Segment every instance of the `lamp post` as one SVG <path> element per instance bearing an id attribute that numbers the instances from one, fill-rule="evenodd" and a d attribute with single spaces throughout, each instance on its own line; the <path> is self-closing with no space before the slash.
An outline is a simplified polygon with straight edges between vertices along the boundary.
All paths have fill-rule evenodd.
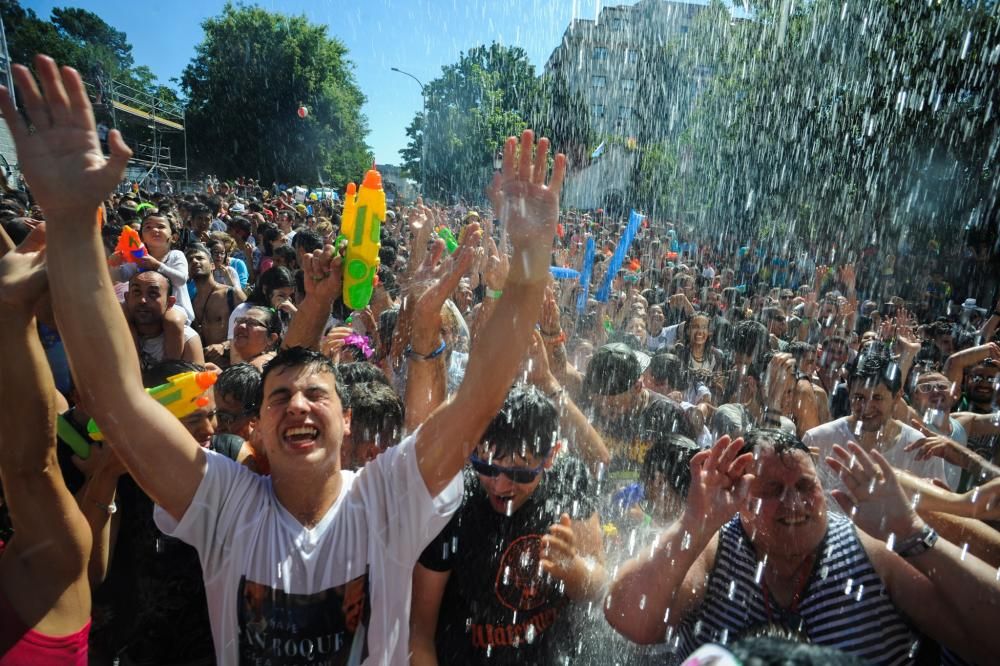
<path id="1" fill-rule="evenodd" d="M 395 67 L 390 67 L 391 71 L 399 73 L 412 79 L 419 85 L 421 91 L 422 101 L 422 107 L 423 127 L 421 131 L 421 194 L 426 196 L 426 179 L 427 173 L 426 152 L 427 130 L 428 125 L 427 108 L 427 101 L 426 97 L 425 86 L 417 77 L 410 73 L 399 69 Z"/>

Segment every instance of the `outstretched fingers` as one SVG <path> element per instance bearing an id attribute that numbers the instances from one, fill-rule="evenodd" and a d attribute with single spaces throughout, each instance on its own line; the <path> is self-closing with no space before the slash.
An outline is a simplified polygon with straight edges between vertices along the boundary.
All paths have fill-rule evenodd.
<path id="1" fill-rule="evenodd" d="M 72 116 L 69 99 L 64 86 L 62 76 L 56 63 L 52 58 L 39 54 L 35 59 L 35 63 L 50 117 L 53 126 L 72 124 Z"/>
<path id="2" fill-rule="evenodd" d="M 91 104 L 86 92 L 86 89 L 78 71 L 71 67 L 63 66 L 61 71 L 70 107 L 71 114 L 69 120 L 74 125 L 85 130 L 97 131 Z"/>
<path id="3" fill-rule="evenodd" d="M 49 129 L 52 125 L 52 119 L 49 110 L 35 79 L 28 68 L 22 65 L 13 65 L 12 70 L 14 80 L 21 97 L 22 104 L 30 122 L 36 130 L 41 131 Z M 8 117 L 13 117 L 9 114 L 4 113 Z"/>
<path id="4" fill-rule="evenodd" d="M 532 158 L 534 139 L 534 133 L 529 128 L 522 133 L 520 140 L 520 152 L 518 166 L 517 179 L 523 181 L 530 182 L 532 178 Z"/>
<path id="5" fill-rule="evenodd" d="M 538 185 L 544 185 L 548 167 L 547 161 L 550 145 L 549 138 L 543 137 L 538 141 L 535 153 L 535 159 L 531 178 L 531 182 Z"/>
<path id="6" fill-rule="evenodd" d="M 567 170 L 567 156 L 561 153 L 557 153 L 554 159 L 552 174 L 548 185 L 549 189 L 558 195 L 561 191 Z"/>

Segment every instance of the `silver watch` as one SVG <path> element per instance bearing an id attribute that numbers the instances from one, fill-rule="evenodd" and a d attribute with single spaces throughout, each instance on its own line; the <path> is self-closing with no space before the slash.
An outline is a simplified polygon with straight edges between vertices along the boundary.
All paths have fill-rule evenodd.
<path id="1" fill-rule="evenodd" d="M 896 545 L 895 552 L 903 558 L 911 558 L 922 554 L 931 549 L 936 543 L 939 537 L 938 533 L 932 527 L 925 525 L 921 530 L 901 541 Z"/>

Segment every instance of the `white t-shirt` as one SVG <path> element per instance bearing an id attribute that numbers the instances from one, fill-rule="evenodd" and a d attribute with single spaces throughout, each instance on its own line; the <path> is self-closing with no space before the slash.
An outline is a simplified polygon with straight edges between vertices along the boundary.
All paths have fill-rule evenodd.
<path id="1" fill-rule="evenodd" d="M 936 457 L 921 461 L 916 460 L 915 452 L 906 452 L 904 447 L 924 437 L 919 431 L 905 424 L 901 424 L 901 433 L 891 445 L 880 447 L 880 452 L 894 468 L 904 470 L 922 478 L 940 478 L 956 489 L 962 470 Z M 808 447 L 818 447 L 820 456 L 817 465 L 824 489 L 828 492 L 833 489 L 845 489 L 840 478 L 826 462 L 825 458 L 832 455 L 832 448 L 835 443 L 846 448 L 847 441 L 857 441 L 859 435 L 853 432 L 848 424 L 849 417 L 843 417 L 814 428 L 806 432 L 802 442 Z M 832 508 L 839 510 L 839 505 L 833 503 Z"/>
<path id="2" fill-rule="evenodd" d="M 646 348 L 648 352 L 656 352 L 662 349 L 669 351 L 677 341 L 677 335 L 680 324 L 670 326 L 664 326 L 659 335 L 655 336 L 647 333 Z"/>
<path id="3" fill-rule="evenodd" d="M 463 486 L 461 473 L 435 499 L 430 496 L 418 469 L 413 434 L 358 472 L 341 471 L 343 486 L 336 503 L 313 529 L 306 529 L 278 502 L 268 476 L 260 476 L 218 454 L 207 452 L 207 472 L 180 523 L 157 506 L 154 516 L 159 529 L 193 546 L 200 555 L 217 659 L 220 664 L 406 664 L 408 660 L 408 630 L 412 570 L 422 550 L 441 531 L 460 504 Z"/>
<path id="4" fill-rule="evenodd" d="M 144 357 L 158 363 L 164 360 L 164 335 L 162 333 L 154 337 L 150 337 L 140 338 L 141 354 Z M 183 331 L 183 340 L 185 344 L 194 338 L 198 336 L 197 332 L 189 326 L 185 325 Z"/>

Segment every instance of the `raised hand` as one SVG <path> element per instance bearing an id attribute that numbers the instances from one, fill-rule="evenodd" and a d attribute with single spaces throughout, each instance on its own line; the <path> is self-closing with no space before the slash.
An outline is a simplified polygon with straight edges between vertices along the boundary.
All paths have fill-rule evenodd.
<path id="1" fill-rule="evenodd" d="M 510 267 L 509 258 L 506 253 L 499 250 L 494 240 L 489 235 L 485 235 L 485 241 L 487 253 L 486 265 L 483 273 L 483 277 L 486 288 L 496 291 L 502 290 L 504 284 Z"/>
<path id="2" fill-rule="evenodd" d="M 108 159 L 102 153 L 91 105 L 79 73 L 68 67 L 58 68 L 54 60 L 39 54 L 34 61 L 41 83 L 41 91 L 29 70 L 21 65 L 13 65 L 13 74 L 24 106 L 34 131 L 30 130 L 15 107 L 7 89 L 0 86 L 0 109 L 15 141 L 19 165 L 34 196 L 45 211 L 50 221 L 63 212 L 81 222 L 93 223 L 93 212 L 121 180 L 131 152 L 117 130 L 112 130 L 107 138 L 111 153 Z"/>
<path id="3" fill-rule="evenodd" d="M 520 154 L 518 154 L 518 140 L 511 136 L 504 145 L 503 164 L 499 178 L 494 178 L 499 206 L 498 214 L 503 224 L 504 230 L 514 249 L 511 276 L 518 282 L 538 282 L 546 279 L 559 211 L 559 198 L 566 171 L 566 156 L 561 154 L 555 155 L 552 175 L 547 186 L 545 182 L 548 165 L 549 140 L 545 138 L 539 140 L 536 149 L 532 130 L 525 130 L 520 139 Z"/>
<path id="4" fill-rule="evenodd" d="M 938 457 L 950 463 L 965 469 L 978 462 L 978 455 L 958 442 L 946 436 L 931 431 L 925 424 L 913 418 L 910 423 L 923 434 L 922 438 L 907 445 L 903 450 L 915 453 L 915 460 L 919 461 L 926 460 L 932 457 Z"/>
<path id="5" fill-rule="evenodd" d="M 32 311 L 36 302 L 45 292 L 48 284 L 45 262 L 45 224 L 43 223 L 32 229 L 27 237 L 16 248 L 6 232 L 0 226 L 0 312 L 28 314 Z"/>
<path id="6" fill-rule="evenodd" d="M 542 556 L 540 561 L 541 569 L 545 572 L 560 580 L 568 581 L 578 578 L 582 562 L 578 562 L 578 554 L 576 544 L 576 538 L 571 526 L 571 521 L 568 514 L 563 513 L 559 521 L 549 527 L 549 533 L 542 537 Z"/>
<path id="7" fill-rule="evenodd" d="M 332 245 L 328 244 L 321 250 L 317 250 L 303 255 L 301 267 L 304 275 L 305 294 L 331 303 L 341 296 L 343 288 L 342 256 Z M 342 241 L 342 246 L 346 245 L 346 241 Z"/>
<path id="8" fill-rule="evenodd" d="M 832 456 L 826 458 L 826 462 L 841 477 L 845 490 L 833 490 L 832 495 L 847 515 L 868 535 L 886 542 L 893 534 L 895 539 L 903 539 L 917 532 L 922 527 L 923 523 L 907 500 L 893 469 L 879 451 L 873 450 L 870 454 L 854 442 L 849 442 L 847 449 L 834 444 Z"/>
<path id="9" fill-rule="evenodd" d="M 697 453 L 691 460 L 691 482 L 684 517 L 688 530 L 696 530 L 701 534 L 714 532 L 739 511 L 745 502 L 754 475 L 746 472 L 753 459 L 753 453 L 738 454 L 743 445 L 743 438 L 733 440 L 724 435 L 711 449 Z"/>

